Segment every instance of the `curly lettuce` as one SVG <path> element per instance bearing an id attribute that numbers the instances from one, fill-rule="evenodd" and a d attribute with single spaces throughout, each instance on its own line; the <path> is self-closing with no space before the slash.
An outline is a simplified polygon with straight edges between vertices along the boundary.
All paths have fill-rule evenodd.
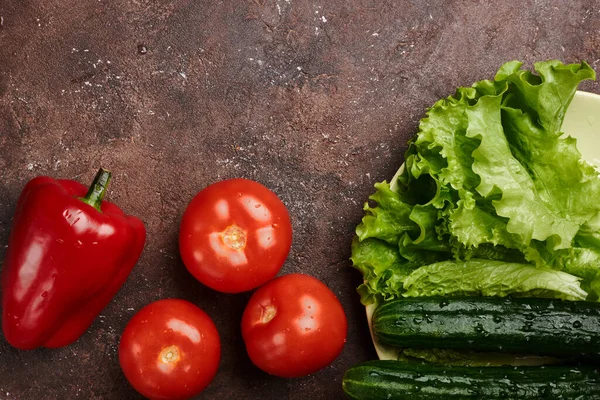
<path id="1" fill-rule="evenodd" d="M 472 292 L 484 295 L 539 295 L 570 300 L 599 299 L 600 291 L 600 179 L 595 168 L 583 161 L 574 138 L 565 136 L 561 128 L 566 111 L 580 83 L 588 79 L 595 79 L 595 71 L 586 63 L 565 65 L 555 60 L 535 63 L 535 73 L 522 68 L 522 63 L 512 60 L 501 67 L 493 80 L 478 81 L 470 87 L 459 87 L 455 94 L 438 101 L 428 110 L 406 152 L 404 169 L 393 183 L 382 182 L 375 185 L 376 191 L 370 198 L 374 205 L 365 204 L 365 216 L 356 229 L 356 237 L 352 246 L 352 264 L 363 274 L 364 282 L 359 288 L 362 303 L 366 304 L 402 296 Z"/>

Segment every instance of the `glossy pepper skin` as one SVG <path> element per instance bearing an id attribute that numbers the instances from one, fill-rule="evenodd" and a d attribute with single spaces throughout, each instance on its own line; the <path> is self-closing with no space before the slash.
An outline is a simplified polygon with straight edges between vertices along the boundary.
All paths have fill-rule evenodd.
<path id="1" fill-rule="evenodd" d="M 115 295 L 127 278 L 140 256 L 145 243 L 146 233 L 144 225 L 138 218 L 126 215 L 115 204 L 102 200 L 111 176 L 110 172 L 100 169 L 90 189 L 73 180 L 56 180 L 49 177 L 37 177 L 27 183 L 18 200 L 9 238 L 8 246 L 2 269 L 2 325 L 4 336 L 11 345 L 20 349 L 32 349 L 40 347 L 56 348 L 65 346 L 75 341 L 87 330 L 94 320 Z"/>

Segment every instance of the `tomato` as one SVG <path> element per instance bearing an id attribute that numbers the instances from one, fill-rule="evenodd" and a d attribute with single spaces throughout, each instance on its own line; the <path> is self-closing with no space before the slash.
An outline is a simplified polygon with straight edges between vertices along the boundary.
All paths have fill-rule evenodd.
<path id="1" fill-rule="evenodd" d="M 221 292 L 236 293 L 251 290 L 273 278 L 281 268 L 290 250 L 292 238 L 292 230 L 290 218 L 286 207 L 277 195 L 261 184 L 251 180 L 238 178 L 217 182 L 200 191 L 189 203 L 182 218 L 179 236 L 180 253 L 186 267 L 194 277 L 207 286 Z"/>
<path id="2" fill-rule="evenodd" d="M 151 303 L 140 310 L 128 323 L 122 335 L 119 347 L 119 361 L 124 374 L 132 386 L 140 393 L 150 399 L 187 399 L 197 395 L 212 381 L 217 372 L 220 360 L 220 341 L 218 332 L 211 318 L 198 307 L 186 301 L 177 299 L 163 299 Z"/>
<path id="3" fill-rule="evenodd" d="M 244 311 L 242 319 L 242 333 L 248 354 L 253 363 L 262 370 L 273 375 L 286 378 L 304 376 L 315 372 L 325 367 L 334 361 L 343 349 L 347 333 L 347 320 L 343 308 L 335 295 L 326 285 L 316 278 L 302 274 L 291 274 L 276 278 L 258 289 L 251 297 Z"/>

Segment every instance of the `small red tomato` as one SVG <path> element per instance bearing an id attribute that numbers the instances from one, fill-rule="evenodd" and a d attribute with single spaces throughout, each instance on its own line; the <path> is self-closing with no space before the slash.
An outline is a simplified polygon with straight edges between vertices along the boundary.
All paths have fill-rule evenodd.
<path id="1" fill-rule="evenodd" d="M 242 319 L 242 333 L 248 354 L 253 363 L 262 370 L 273 375 L 286 378 L 304 376 L 315 372 L 325 367 L 334 361 L 343 349 L 347 333 L 347 320 L 343 308 L 334 293 L 321 281 L 311 276 L 300 274 L 290 274 L 275 279 L 258 289 L 251 297 L 244 311 Z"/>
<path id="2" fill-rule="evenodd" d="M 247 179 L 231 179 L 215 183 L 202 190 L 191 200 L 184 213 L 180 227 L 179 242 L 181 257 L 186 267 L 201 283 L 218 291 L 230 293 L 236 293 L 251 290 L 273 278 L 281 268 L 290 250 L 292 238 L 292 227 L 287 209 L 277 195 L 261 184 Z"/>
<path id="3" fill-rule="evenodd" d="M 156 301 L 142 308 L 128 323 L 122 335 L 119 347 L 119 359 L 121 367 L 130 384 L 140 393 L 150 399 L 188 399 L 198 394 L 207 387 L 217 373 L 220 360 L 220 341 L 218 332 L 212 320 L 204 311 L 187 301 L 176 299 L 165 299 Z"/>

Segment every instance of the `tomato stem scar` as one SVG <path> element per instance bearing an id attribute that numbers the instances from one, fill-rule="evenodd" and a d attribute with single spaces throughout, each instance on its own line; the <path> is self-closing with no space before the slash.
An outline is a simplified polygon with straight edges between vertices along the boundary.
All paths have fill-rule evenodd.
<path id="1" fill-rule="evenodd" d="M 225 244 L 231 248 L 235 250 L 239 250 L 244 248 L 247 240 L 246 233 L 243 229 L 236 225 L 232 224 L 225 229 L 222 234 L 222 239 Z"/>
<path id="2" fill-rule="evenodd" d="M 180 352 L 178 347 L 174 345 L 172 345 L 167 347 L 162 350 L 159 356 L 159 359 L 164 363 L 174 363 L 178 361 L 180 357 Z"/>
<path id="3" fill-rule="evenodd" d="M 261 315 L 259 321 L 259 323 L 265 324 L 267 323 L 273 319 L 277 313 L 277 311 L 275 307 L 271 305 L 267 306 L 262 306 Z"/>

